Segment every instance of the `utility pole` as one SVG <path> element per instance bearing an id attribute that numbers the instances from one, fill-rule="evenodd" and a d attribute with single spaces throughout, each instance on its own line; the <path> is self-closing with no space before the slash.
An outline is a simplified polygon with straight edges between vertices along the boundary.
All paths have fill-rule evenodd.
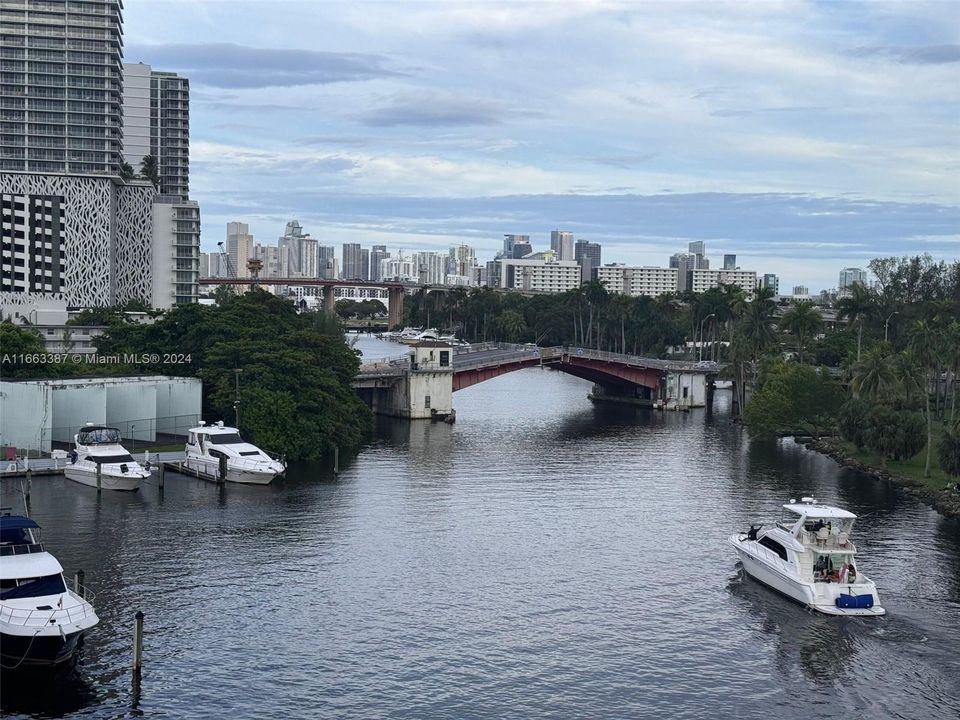
<path id="1" fill-rule="evenodd" d="M 899 315 L 899 311 L 894 311 L 886 318 L 885 323 L 884 341 L 887 342 L 888 336 L 888 328 L 890 319 L 895 315 Z"/>
<path id="2" fill-rule="evenodd" d="M 238 368 L 234 368 L 235 378 L 235 399 L 234 403 L 235 417 L 235 422 L 239 431 L 239 407 L 240 403 L 239 386 L 239 379 L 242 369 Z"/>

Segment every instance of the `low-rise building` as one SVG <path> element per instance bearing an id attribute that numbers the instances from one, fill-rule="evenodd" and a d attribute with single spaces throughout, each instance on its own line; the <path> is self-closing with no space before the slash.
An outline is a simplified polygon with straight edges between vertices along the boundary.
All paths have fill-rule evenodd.
<path id="1" fill-rule="evenodd" d="M 502 259 L 497 262 L 500 266 L 498 287 L 523 291 L 561 293 L 578 288 L 582 284 L 581 265 L 574 260 L 564 261 L 552 259 L 552 253 L 545 253 L 546 258 Z"/>

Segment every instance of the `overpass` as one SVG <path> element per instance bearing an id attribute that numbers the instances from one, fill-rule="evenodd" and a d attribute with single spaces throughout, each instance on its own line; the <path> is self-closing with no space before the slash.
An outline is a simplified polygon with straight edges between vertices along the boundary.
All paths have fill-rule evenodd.
<path id="1" fill-rule="evenodd" d="M 289 277 L 283 278 L 272 277 L 248 278 L 226 278 L 212 277 L 199 279 L 199 286 L 245 286 L 250 287 L 263 285 L 305 287 L 321 287 L 323 291 L 323 306 L 325 311 L 331 315 L 335 314 L 335 288 L 378 288 L 386 290 L 388 294 L 388 324 L 391 329 L 402 325 L 404 296 L 405 290 L 409 287 L 420 287 L 396 281 L 337 280 L 317 278 Z"/>
<path id="2" fill-rule="evenodd" d="M 549 367 L 594 383 L 593 399 L 681 409 L 705 405 L 711 400 L 712 383 L 722 366 L 712 362 L 670 361 L 575 347 L 558 347 L 540 348 L 536 346 L 499 343 L 485 343 L 466 348 L 452 348 L 440 343 L 423 343 L 413 347 L 411 356 L 363 364 L 353 384 L 377 412 L 376 392 L 389 393 L 401 386 L 408 385 L 412 376 L 421 378 L 422 392 L 431 396 L 427 406 L 418 410 L 430 410 L 429 414 L 401 415 L 431 417 L 452 412 L 452 393 L 490 379 L 528 367 Z M 403 394 L 405 400 L 416 404 L 419 399 L 417 392 L 408 388 Z M 450 407 L 438 405 L 435 398 L 451 396 Z M 396 407 L 396 403 L 387 402 L 380 407 Z"/>

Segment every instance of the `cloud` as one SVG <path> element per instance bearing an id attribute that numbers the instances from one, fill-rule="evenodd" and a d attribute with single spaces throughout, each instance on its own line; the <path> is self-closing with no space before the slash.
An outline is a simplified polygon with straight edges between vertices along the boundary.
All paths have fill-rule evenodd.
<path id="1" fill-rule="evenodd" d="M 296 86 L 358 81 L 398 76 L 404 74 L 387 68 L 388 59 L 383 55 L 364 53 L 346 53 L 296 49 L 257 48 L 228 43 L 172 44 L 130 46 L 125 49 L 126 58 L 142 57 L 144 61 L 165 69 L 183 72 L 198 84 L 214 87 L 236 89 Z"/>
<path id="2" fill-rule="evenodd" d="M 406 125 L 439 127 L 469 125 L 478 125 L 489 126 L 501 124 L 508 113 L 507 109 L 499 103 L 493 101 L 442 95 L 431 93 L 414 93 L 395 97 L 390 103 L 363 115 L 361 119 L 364 124 L 374 127 L 385 127 Z"/>
<path id="3" fill-rule="evenodd" d="M 949 44 L 945 45 L 917 46 L 861 46 L 853 49 L 846 54 L 856 57 L 880 57 L 889 59 L 902 64 L 946 64 L 960 62 L 960 45 Z"/>
<path id="4" fill-rule="evenodd" d="M 633 154 L 629 153 L 589 157 L 584 159 L 594 163 L 622 169 L 631 169 L 643 165 L 656 158 L 660 154 L 656 152 L 649 152 L 647 153 L 639 153 Z"/>
<path id="5" fill-rule="evenodd" d="M 716 117 L 745 117 L 754 115 L 788 113 L 815 112 L 826 111 L 832 109 L 826 106 L 787 106 L 783 107 L 766 107 L 750 109 L 722 110 L 712 111 L 710 115 Z"/>

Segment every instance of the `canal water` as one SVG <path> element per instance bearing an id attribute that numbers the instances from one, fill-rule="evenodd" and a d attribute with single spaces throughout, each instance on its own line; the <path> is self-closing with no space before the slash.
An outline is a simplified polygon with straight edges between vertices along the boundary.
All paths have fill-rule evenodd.
<path id="1" fill-rule="evenodd" d="M 553 371 L 529 368 L 456 393 L 456 425 L 380 421 L 375 439 L 334 476 L 327 466 L 293 466 L 287 478 L 267 488 L 217 485 L 168 473 L 163 496 L 151 485 L 134 494 L 102 493 L 59 478 L 33 481 L 32 515 L 44 526 L 44 540 L 69 571 L 84 568 L 101 618 L 76 673 L 37 685 L 3 678 L 2 709 L 12 716 L 62 717 L 503 718 L 715 718 L 742 717 L 957 718 L 960 708 L 960 527 L 893 487 L 847 470 L 792 443 L 750 443 L 728 416 L 729 396 L 719 391 L 714 412 L 670 413 L 591 405 L 588 383 Z M 814 615 L 743 576 L 725 537 L 755 521 L 777 518 L 782 502 L 807 494 L 861 514 L 855 537 L 863 554 L 860 568 L 876 580 L 889 616 L 878 619 L 840 619 Z M 130 670 L 133 616 L 138 609 L 146 614 L 145 664 L 139 689 L 132 686 Z M 397 354 L 401 347 L 364 339 L 360 345 L 369 358 Z M 3 505 L 20 504 L 7 482 Z"/>

